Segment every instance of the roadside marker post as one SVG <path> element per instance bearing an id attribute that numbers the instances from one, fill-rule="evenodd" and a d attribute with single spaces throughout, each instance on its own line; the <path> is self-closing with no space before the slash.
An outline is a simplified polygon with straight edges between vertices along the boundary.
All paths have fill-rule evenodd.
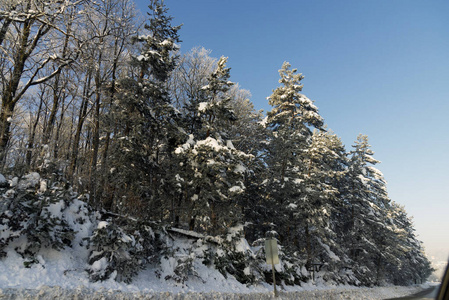
<path id="1" fill-rule="evenodd" d="M 271 264 L 272 268 L 273 283 L 274 289 L 274 293 L 275 297 L 278 297 L 277 289 L 276 289 L 275 268 L 274 264 L 279 264 L 278 248 L 277 241 L 278 240 L 272 239 L 267 239 L 269 240 L 265 240 L 265 246 L 266 262 L 267 264 Z"/>

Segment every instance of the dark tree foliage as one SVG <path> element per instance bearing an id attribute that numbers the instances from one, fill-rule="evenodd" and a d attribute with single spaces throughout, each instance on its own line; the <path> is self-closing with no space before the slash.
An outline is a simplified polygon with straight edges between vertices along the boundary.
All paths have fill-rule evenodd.
<path id="1" fill-rule="evenodd" d="M 271 269 L 265 265 L 263 244 L 267 237 L 278 239 L 281 262 L 276 268 L 276 278 L 284 284 L 300 284 L 308 281 L 358 285 L 411 284 L 425 280 L 433 270 L 414 231 L 414 225 L 404 208 L 390 199 L 383 174 L 374 167 L 378 163 L 365 135 L 358 136 L 352 151 L 347 151 L 338 136 L 328 129 L 315 103 L 302 93 L 302 75 L 286 61 L 279 71 L 279 84 L 268 98 L 271 109 L 266 115 L 254 109 L 249 93 L 232 82 L 226 56 L 214 60 L 205 49 L 196 49 L 182 57 L 180 50 L 180 26 L 172 26 L 173 20 L 163 0 L 150 0 L 146 23 L 141 28 L 131 5 L 125 1 L 67 1 L 68 6 L 52 0 L 56 12 L 49 15 L 42 1 L 0 4 L 0 73 L 4 77 L 0 118 L 0 165 L 8 180 L 0 176 L 0 257 L 13 250 L 27 259 L 27 266 L 37 262 L 38 253 L 43 250 L 88 245 L 87 271 L 92 281 L 111 279 L 128 282 L 144 267 L 153 267 L 158 275 L 184 286 L 191 276 L 201 280 L 197 269 L 199 261 L 243 283 L 271 282 Z M 76 224 L 90 221 L 93 227 L 80 245 L 73 245 Z M 75 192 L 85 195 L 86 202 L 81 201 Z M 186 247 L 175 246 L 180 238 Z"/>
<path id="2" fill-rule="evenodd" d="M 170 102 L 169 93 L 166 86 L 166 82 L 170 73 L 175 67 L 177 56 L 173 54 L 178 48 L 179 37 L 177 33 L 180 27 L 170 25 L 172 18 L 166 15 L 167 11 L 162 1 L 151 1 L 149 14 L 150 18 L 149 23 L 145 25 L 147 35 L 140 35 L 134 38 L 140 49 L 140 54 L 131 56 L 131 65 L 137 70 L 137 74 L 125 77 L 119 81 L 112 108 L 112 122 L 116 127 L 110 153 L 110 173 L 108 177 L 105 197 L 113 209 L 134 214 L 140 217 L 150 217 L 161 220 L 166 219 L 167 197 L 173 196 L 173 188 L 169 186 L 172 179 L 166 171 L 173 167 L 170 163 L 171 156 L 180 134 L 177 124 L 177 114 Z"/>

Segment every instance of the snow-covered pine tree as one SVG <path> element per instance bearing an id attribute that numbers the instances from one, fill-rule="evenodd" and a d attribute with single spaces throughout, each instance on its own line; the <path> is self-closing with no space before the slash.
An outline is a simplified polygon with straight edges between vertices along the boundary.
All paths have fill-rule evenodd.
<path id="1" fill-rule="evenodd" d="M 207 85 L 211 73 L 216 69 L 217 59 L 209 56 L 211 51 L 201 47 L 192 49 L 189 53 L 181 56 L 179 64 L 173 72 L 169 83 L 173 104 L 181 111 L 182 117 L 182 125 L 188 133 L 197 136 L 203 125 L 202 116 L 198 112 L 199 103 L 206 101 L 204 93 L 203 86 Z"/>
<path id="2" fill-rule="evenodd" d="M 229 80 L 230 76 L 230 68 L 226 67 L 227 57 L 222 57 L 218 60 L 216 69 L 208 76 L 207 84 L 201 88 L 203 92 L 201 96 L 202 102 L 198 103 L 197 114 L 201 117 L 203 126 L 198 138 L 204 139 L 211 136 L 219 135 L 223 138 L 228 138 L 227 133 L 225 130 L 226 125 L 236 120 L 235 114 L 230 105 L 231 98 L 227 93 L 234 83 Z"/>
<path id="3" fill-rule="evenodd" d="M 64 182 L 53 181 L 42 179 L 38 173 L 30 173 L 19 178 L 13 178 L 10 189 L 4 188 L 0 189 L 1 194 L 0 205 L 0 257 L 3 250 L 9 245 L 14 243 L 16 252 L 22 255 L 28 262 L 32 263 L 36 262 L 35 257 L 40 250 L 46 248 L 52 248 L 58 250 L 71 245 L 75 232 L 69 224 L 64 215 L 64 213 L 68 208 L 76 197 L 69 186 Z"/>
<path id="4" fill-rule="evenodd" d="M 180 40 L 178 32 L 182 26 L 172 26 L 171 23 L 174 18 L 168 15 L 168 9 L 162 0 L 150 0 L 149 9 L 149 23 L 144 25 L 149 34 L 146 35 L 140 35 L 135 38 L 137 42 L 142 44 L 141 54 L 133 59 L 139 68 L 139 78 L 149 77 L 154 79 L 156 83 L 164 83 L 167 81 L 171 71 L 175 69 L 178 58 L 175 52 L 180 48 L 177 44 Z M 157 101 L 157 99 L 152 100 Z"/>
<path id="5" fill-rule="evenodd" d="M 312 132 L 311 128 L 321 128 L 323 124 L 323 119 L 318 113 L 318 109 L 309 98 L 300 93 L 303 87 L 300 82 L 303 78 L 302 74 L 297 74 L 297 69 L 290 69 L 290 64 L 285 62 L 279 72 L 281 86 L 275 89 L 269 98 L 269 104 L 274 107 L 268 114 L 266 125 L 271 133 L 268 143 L 267 164 L 270 172 L 265 183 L 268 194 L 267 196 L 276 213 L 274 217 L 280 227 L 279 232 L 281 232 L 280 241 L 293 247 L 298 243 L 299 236 L 298 227 L 304 228 L 299 222 L 299 213 L 306 215 L 312 215 L 312 211 L 300 211 L 304 207 L 305 193 L 304 178 L 307 174 L 307 152 L 311 142 Z M 299 201 L 301 201 L 301 206 L 298 206 Z"/>
<path id="6" fill-rule="evenodd" d="M 245 238 L 244 233 L 243 225 L 238 225 L 227 229 L 227 232 L 220 236 L 214 238 L 218 246 L 210 248 L 207 254 L 209 262 L 227 278 L 228 274 L 234 276 L 239 282 L 250 285 L 251 284 L 255 284 L 263 280 L 263 268 L 262 266 L 265 262 L 264 258 L 255 254 Z"/>
<path id="7" fill-rule="evenodd" d="M 338 280 L 338 276 L 335 276 L 345 258 L 343 251 L 338 242 L 335 233 L 334 215 L 339 204 L 338 191 L 338 185 L 345 172 L 345 153 L 344 148 L 340 140 L 335 134 L 321 130 L 314 130 L 309 147 L 304 155 L 304 161 L 306 165 L 301 184 L 301 193 L 296 199 L 292 199 L 289 207 L 298 221 L 300 236 L 297 247 L 305 250 L 306 266 L 310 267 L 313 263 L 322 264 L 321 269 L 327 271 L 325 281 Z"/>
<path id="8" fill-rule="evenodd" d="M 344 203 L 342 208 L 345 212 L 341 215 L 346 219 L 345 232 L 342 236 L 341 242 L 349 251 L 348 255 L 352 261 L 352 268 L 357 277 L 362 283 L 367 285 L 380 283 L 382 270 L 382 259 L 390 254 L 386 250 L 386 245 L 393 234 L 392 228 L 388 223 L 388 214 L 389 200 L 386 189 L 386 183 L 381 172 L 372 166 L 380 162 L 372 157 L 374 153 L 368 143 L 368 136 L 359 134 L 354 146 L 354 150 L 350 152 L 350 157 L 348 169 L 345 179 L 345 185 L 341 191 Z"/>
<path id="9" fill-rule="evenodd" d="M 399 264 L 397 248 L 391 245 L 396 245 L 397 239 L 393 221 L 391 215 L 391 201 L 388 195 L 386 184 L 387 184 L 382 173 L 376 168 L 372 166 L 367 166 L 368 173 L 371 178 L 371 198 L 372 208 L 377 211 L 376 215 L 379 219 L 379 221 L 374 221 L 371 225 L 375 243 L 377 244 L 378 250 L 376 257 L 376 279 L 375 281 L 376 285 L 381 285 L 385 284 L 388 275 L 385 269 L 387 265 L 395 264 Z"/>
<path id="10" fill-rule="evenodd" d="M 157 251 L 157 245 L 156 237 L 152 228 L 148 225 L 134 219 L 119 217 L 111 218 L 106 221 L 100 221 L 89 240 L 89 245 L 90 253 L 88 261 L 89 265 L 86 270 L 89 274 L 89 278 L 93 281 L 102 281 L 111 278 L 117 281 L 130 283 L 135 275 L 146 266 L 150 259 Z"/>
<path id="11" fill-rule="evenodd" d="M 198 119 L 201 123 L 201 127 L 197 127 L 196 134 L 191 133 L 185 143 L 177 148 L 175 152 L 180 165 L 179 172 L 176 176 L 181 192 L 179 206 L 187 207 L 187 214 L 183 214 L 184 223 L 189 223 L 189 230 L 198 230 L 213 234 L 221 233 L 226 228 L 233 225 L 241 220 L 242 208 L 237 200 L 236 196 L 244 191 L 245 187 L 243 181 L 247 163 L 252 156 L 236 149 L 226 133 L 224 124 L 234 121 L 235 117 L 233 112 L 228 105 L 230 98 L 226 93 L 233 83 L 229 81 L 229 73 L 230 69 L 226 67 L 226 58 L 222 57 L 218 62 L 216 70 L 209 75 L 207 83 L 202 89 L 201 97 L 203 101 L 198 103 L 197 112 Z"/>
<path id="12" fill-rule="evenodd" d="M 278 246 L 279 264 L 275 264 L 275 277 L 278 284 L 297 285 L 301 285 L 301 282 L 305 282 L 309 280 L 310 273 L 306 268 L 303 259 L 298 251 L 293 251 L 279 242 L 279 233 L 275 230 L 272 229 L 265 232 L 265 237 L 255 240 L 252 244 L 257 260 L 261 263 L 260 267 L 265 277 L 265 282 L 273 284 L 271 266 L 266 263 L 265 243 L 266 239 L 276 239 L 278 242 Z"/>
<path id="13" fill-rule="evenodd" d="M 423 283 L 433 271 L 434 271 L 428 258 L 426 257 L 422 243 L 417 238 L 414 227 L 412 218 L 409 217 L 404 207 L 393 201 L 391 204 L 390 212 L 390 216 L 394 224 L 395 239 L 388 246 L 394 250 L 396 261 L 392 263 L 388 261 L 385 265 L 385 274 L 386 280 L 396 285 L 409 285 Z"/>
<path id="14" fill-rule="evenodd" d="M 265 172 L 260 155 L 260 146 L 265 139 L 265 130 L 261 123 L 263 113 L 255 111 L 250 99 L 250 93 L 229 81 L 229 69 L 220 71 L 223 75 L 217 74 L 218 60 L 209 56 L 211 51 L 200 48 L 194 48 L 187 54 L 181 57 L 181 61 L 170 80 L 171 94 L 182 115 L 182 126 L 189 135 L 193 135 L 195 140 L 200 140 L 206 138 L 209 124 L 214 127 L 209 133 L 214 132 L 214 138 L 218 132 L 223 139 L 231 140 L 235 148 L 259 158 L 251 161 L 251 165 L 257 166 Z M 255 204 L 258 200 L 252 199 L 262 196 L 255 193 L 259 190 L 259 185 L 263 178 L 254 174 L 251 166 L 247 165 L 244 184 L 246 188 L 250 188 L 252 192 L 246 192 L 236 195 L 245 213 L 252 214 Z M 181 191 L 181 183 L 179 183 L 179 195 L 173 207 L 174 221 L 175 226 L 179 226 L 180 212 L 184 212 L 188 202 L 184 200 L 185 196 Z M 224 121 L 220 120 L 222 116 L 213 117 L 208 113 L 218 113 L 211 110 L 212 104 L 206 112 L 206 105 L 227 99 L 224 109 L 231 118 L 225 116 Z M 210 87 L 218 83 L 217 79 L 221 80 L 224 90 L 214 95 Z M 178 168 L 179 179 L 187 177 L 182 174 L 182 168 Z M 177 157 L 181 160 L 177 163 L 184 163 L 182 156 Z M 210 80 L 217 83 L 209 84 Z"/>
<path id="15" fill-rule="evenodd" d="M 176 44 L 179 40 L 178 32 L 180 26 L 171 26 L 172 17 L 167 16 L 167 10 L 162 1 L 152 0 L 150 4 L 149 23 L 145 27 L 149 34 L 136 36 L 135 41 L 140 47 L 140 55 L 131 55 L 131 75 L 120 80 L 112 109 L 113 123 L 117 124 L 111 146 L 111 157 L 107 160 L 111 163 L 109 185 L 106 189 L 107 197 L 112 197 L 115 206 L 134 215 L 162 220 L 166 217 L 166 212 L 170 204 L 171 192 L 174 188 L 169 186 L 172 178 L 170 157 L 178 140 L 179 130 L 176 124 L 177 114 L 171 103 L 167 86 L 167 80 L 175 66 L 178 56 L 174 53 L 179 49 Z"/>

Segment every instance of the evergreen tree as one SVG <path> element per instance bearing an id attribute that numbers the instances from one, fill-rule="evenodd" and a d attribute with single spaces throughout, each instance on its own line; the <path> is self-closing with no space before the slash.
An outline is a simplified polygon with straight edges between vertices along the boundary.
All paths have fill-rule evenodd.
<path id="1" fill-rule="evenodd" d="M 229 228 L 224 235 L 222 235 L 217 238 L 218 246 L 208 253 L 209 257 L 215 268 L 219 270 L 226 278 L 229 274 L 234 276 L 239 282 L 246 284 L 254 284 L 260 282 L 262 279 L 262 264 L 265 264 L 264 259 L 256 256 L 252 250 L 244 236 L 243 226 L 241 225 Z"/>
<path id="2" fill-rule="evenodd" d="M 167 172 L 171 167 L 170 158 L 180 134 L 177 124 L 177 114 L 171 103 L 167 86 L 167 80 L 174 68 L 178 57 L 174 54 L 178 48 L 176 44 L 179 40 L 178 31 L 181 26 L 171 26 L 172 17 L 167 16 L 167 10 L 162 1 L 154 1 L 150 3 L 149 24 L 145 25 L 148 35 L 140 35 L 134 39 L 141 46 L 140 55 L 132 55 L 131 60 L 131 66 L 137 70 L 137 74 L 125 77 L 118 84 L 118 91 L 115 95 L 112 117 L 113 123 L 118 124 L 114 134 L 114 142 L 111 147 L 111 158 L 107 160 L 112 162 L 110 178 L 111 184 L 108 188 L 110 194 L 105 197 L 112 197 L 117 205 L 122 205 L 120 209 L 142 216 L 155 218 L 161 220 L 165 218 L 165 213 L 169 206 L 169 199 L 172 188 L 171 172 Z"/>
<path id="3" fill-rule="evenodd" d="M 338 195 L 338 186 L 342 176 L 345 172 L 345 165 L 344 148 L 339 138 L 334 134 L 320 130 L 314 130 L 309 147 L 304 157 L 306 165 L 305 173 L 302 180 L 302 193 L 297 199 L 291 207 L 296 206 L 294 214 L 300 221 L 301 228 L 300 230 L 302 238 L 299 241 L 300 249 L 305 249 L 307 261 L 305 265 L 310 266 L 312 262 L 320 263 L 326 266 L 327 271 L 331 274 L 337 270 L 341 264 L 344 257 L 342 249 L 336 239 L 333 217 L 338 206 L 340 205 Z"/>
<path id="4" fill-rule="evenodd" d="M 372 157 L 374 153 L 370 148 L 371 147 L 368 143 L 368 137 L 364 135 L 359 135 L 354 146 L 354 150 L 349 154 L 351 155 L 343 189 L 341 191 L 344 203 L 343 209 L 346 211 L 342 215 L 346 219 L 345 232 L 342 242 L 349 251 L 348 255 L 352 261 L 354 271 L 363 284 L 379 284 L 382 279 L 382 274 L 383 260 L 387 257 L 395 254 L 387 252 L 389 241 L 394 234 L 390 225 L 388 217 L 389 200 L 386 189 L 386 183 L 381 172 L 372 166 L 380 162 Z"/>
<path id="5" fill-rule="evenodd" d="M 396 261 L 385 264 L 385 273 L 388 281 L 396 285 L 410 285 L 424 282 L 430 275 L 434 271 L 428 258 L 426 257 L 422 243 L 417 238 L 412 219 L 408 215 L 404 207 L 394 202 L 392 202 L 390 211 L 395 233 L 395 238 L 389 246 L 395 250 L 395 254 Z"/>
<path id="6" fill-rule="evenodd" d="M 271 132 L 268 143 L 267 163 L 271 174 L 265 183 L 268 193 L 268 200 L 273 202 L 272 206 L 277 206 L 275 217 L 282 227 L 280 240 L 282 244 L 287 240 L 298 246 L 299 228 L 305 228 L 300 223 L 303 216 L 312 216 L 313 212 L 307 209 L 314 205 L 308 201 L 304 176 L 308 175 L 307 154 L 311 141 L 312 133 L 311 128 L 322 128 L 323 122 L 317 108 L 310 99 L 300 93 L 303 87 L 300 82 L 303 78 L 302 74 L 297 74 L 297 69 L 290 70 L 290 64 L 285 62 L 279 72 L 281 77 L 279 81 L 282 85 L 273 91 L 273 93 L 268 99 L 273 108 L 268 114 L 267 127 Z"/>
<path id="7" fill-rule="evenodd" d="M 210 52 L 202 48 L 194 48 L 187 54 L 183 56 L 179 65 L 171 79 L 171 93 L 174 102 L 181 111 L 182 119 L 182 126 L 186 132 L 197 140 L 205 139 L 209 133 L 213 138 L 220 136 L 222 140 L 229 141 L 236 149 L 252 155 L 257 159 L 251 160 L 250 164 L 262 169 L 263 162 L 260 156 L 260 149 L 265 139 L 265 130 L 261 124 L 262 112 L 257 112 L 249 99 L 250 93 L 229 81 L 229 69 L 224 66 L 226 58 L 217 60 L 209 56 Z M 247 165 L 244 177 L 245 192 L 233 196 L 244 214 L 252 214 L 257 201 L 249 199 L 260 197 L 256 195 L 257 187 L 263 179 L 252 171 L 253 166 Z M 179 195 L 174 202 L 173 211 L 173 221 L 175 226 L 179 226 L 180 214 L 187 211 L 188 201 L 184 200 L 188 193 L 183 193 L 180 186 Z M 185 164 L 182 155 L 178 155 L 179 163 Z M 179 179 L 190 175 L 181 173 Z"/>
<path id="8" fill-rule="evenodd" d="M 77 196 L 71 189 L 69 185 L 62 181 L 53 181 L 42 179 L 38 173 L 30 173 L 20 178 L 15 178 L 10 189 L 0 188 L 0 257 L 5 248 L 12 243 L 18 243 L 15 250 L 25 258 L 29 264 L 36 262 L 35 256 L 41 249 L 50 248 L 60 250 L 70 245 L 75 234 L 64 214 Z"/>
<path id="9" fill-rule="evenodd" d="M 157 246 L 155 235 L 151 227 L 133 219 L 126 220 L 112 219 L 99 222 L 97 227 L 94 231 L 89 239 L 89 245 L 90 253 L 88 261 L 89 266 L 86 270 L 89 274 L 91 281 L 101 281 L 112 278 L 120 282 L 123 281 L 130 283 L 135 275 L 144 268 L 149 261 L 150 257 L 155 254 Z"/>
<path id="10" fill-rule="evenodd" d="M 231 140 L 227 140 L 228 135 L 225 131 L 223 124 L 234 121 L 235 116 L 228 106 L 230 99 L 226 93 L 232 84 L 229 80 L 229 68 L 226 68 L 226 58 L 222 57 L 218 62 L 216 70 L 209 76 L 207 85 L 202 88 L 202 96 L 203 102 L 198 103 L 197 114 L 201 122 L 201 126 L 196 135 L 190 133 L 188 141 L 175 150 L 181 168 L 176 176 L 180 190 L 180 196 L 179 206 L 183 203 L 188 209 L 187 221 L 191 230 L 199 230 L 214 234 L 220 233 L 226 228 L 241 220 L 241 208 L 236 196 L 246 190 L 243 181 L 246 170 L 246 162 L 252 157 L 234 148 Z"/>
<path id="11" fill-rule="evenodd" d="M 198 136 L 199 132 L 202 128 L 203 123 L 202 116 L 198 111 L 199 103 L 206 101 L 203 87 L 207 85 L 209 78 L 216 68 L 217 63 L 217 59 L 210 57 L 210 51 L 203 48 L 195 48 L 181 57 L 179 65 L 174 71 L 170 79 L 170 88 L 173 104 L 181 111 L 183 128 L 190 134 L 194 134 L 194 136 Z"/>

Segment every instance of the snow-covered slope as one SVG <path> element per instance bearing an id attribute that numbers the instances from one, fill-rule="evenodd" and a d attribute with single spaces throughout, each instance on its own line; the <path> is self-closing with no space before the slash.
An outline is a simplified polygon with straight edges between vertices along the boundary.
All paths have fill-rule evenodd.
<path id="1" fill-rule="evenodd" d="M 273 297 L 273 286 L 260 279 L 263 274 L 259 269 L 261 263 L 266 267 L 263 258 L 257 257 L 260 249 L 251 247 L 242 234 L 243 226 L 230 227 L 228 235 L 212 237 L 181 229 L 163 227 L 158 229 L 158 241 L 154 240 L 155 233 L 148 227 L 146 239 L 163 245 L 156 256 L 145 258 L 146 264 L 136 264 L 136 274 L 129 283 L 118 278 L 119 266 L 115 265 L 104 281 L 92 278 L 92 270 L 103 271 L 102 261 L 109 265 L 129 259 L 127 244 L 132 244 L 134 248 L 151 247 L 138 239 L 139 235 L 125 232 L 117 227 L 113 230 L 113 222 L 101 219 L 114 215 L 110 213 L 101 216 L 99 212 L 90 210 L 82 198 L 57 184 L 49 185 L 35 173 L 10 183 L 10 189 L 3 188 L 0 203 L 2 207 L 0 229 L 0 299 L 65 299 L 69 298 L 94 299 L 251 299 L 269 299 Z M 380 299 L 410 294 L 423 288 L 419 286 L 405 287 L 362 288 L 331 284 L 318 275 L 321 280 L 301 282 L 301 286 L 290 286 L 282 283 L 279 289 L 283 299 Z M 92 245 L 92 236 L 105 229 L 105 235 L 117 234 L 114 238 L 106 238 L 97 250 Z M 258 272 L 258 276 L 252 281 L 237 280 L 238 276 L 250 276 Z M 102 254 L 107 252 L 112 256 L 92 259 L 92 253 Z M 234 260 L 250 260 L 258 264 L 244 263 L 244 269 Z M 122 217 L 123 224 L 135 222 L 132 218 Z M 17 217 L 23 210 L 27 213 Z M 145 265 L 146 269 L 140 270 L 141 265 Z M 121 255 L 122 261 L 116 260 Z M 240 282 L 251 282 L 246 285 Z"/>
<path id="2" fill-rule="evenodd" d="M 101 282 L 90 282 L 85 270 L 86 264 L 72 248 L 61 251 L 49 250 L 42 251 L 38 256 L 39 263 L 34 264 L 29 268 L 24 267 L 24 261 L 15 251 L 8 251 L 8 256 L 0 261 L 0 299 L 29 299 L 37 297 L 41 299 L 60 299 L 77 297 L 83 299 L 183 299 L 273 299 L 272 285 L 264 284 L 249 287 L 241 284 L 230 275 L 227 279 L 216 270 L 201 264 L 197 271 L 200 278 L 189 278 L 183 285 L 163 278 L 153 269 L 149 268 L 143 271 L 135 278 L 131 284 L 119 283 L 112 279 Z M 372 288 L 360 288 L 348 286 L 318 286 L 310 284 L 300 287 L 285 286 L 280 288 L 281 299 L 381 299 L 411 294 L 423 289 L 423 286 L 403 287 L 396 286 Z"/>

